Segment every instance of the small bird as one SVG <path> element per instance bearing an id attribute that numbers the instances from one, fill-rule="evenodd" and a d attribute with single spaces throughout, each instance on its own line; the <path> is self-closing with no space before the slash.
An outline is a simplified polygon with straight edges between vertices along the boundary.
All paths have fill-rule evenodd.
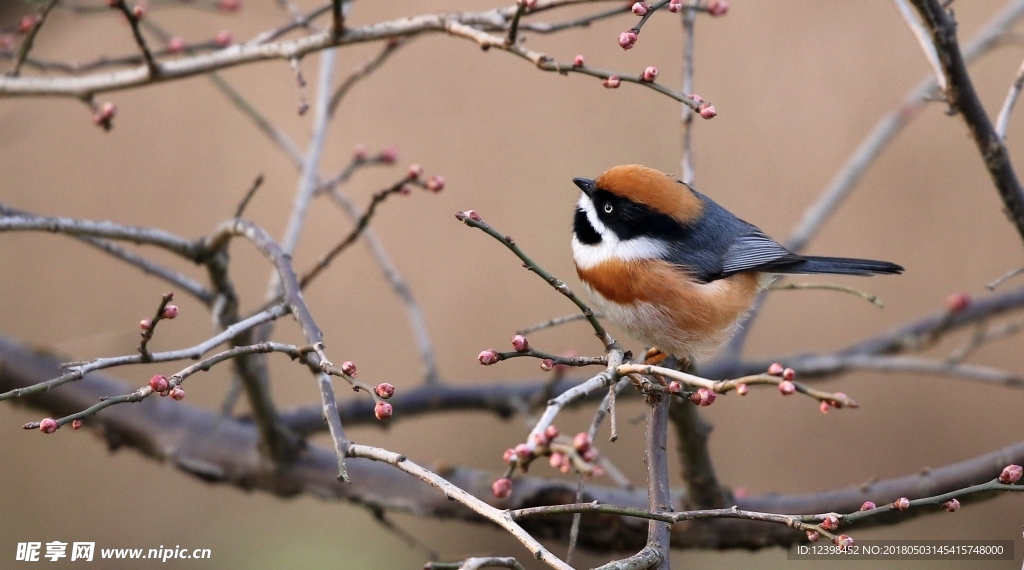
<path id="1" fill-rule="evenodd" d="M 883 261 L 834 257 L 802 256 L 791 252 L 761 231 L 686 184 L 652 168 L 636 165 L 614 166 L 595 180 L 584 178 L 572 179 L 582 191 L 575 213 L 572 246 L 577 273 L 599 311 L 634 338 L 665 353 L 690 362 L 703 357 L 729 339 L 754 302 L 759 290 L 767 286 L 776 274 L 825 274 L 862 275 L 902 273 L 902 266 Z"/>

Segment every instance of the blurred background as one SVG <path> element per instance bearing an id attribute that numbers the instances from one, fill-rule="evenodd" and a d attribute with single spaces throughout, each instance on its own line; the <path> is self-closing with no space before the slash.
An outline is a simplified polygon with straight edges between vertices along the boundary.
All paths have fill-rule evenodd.
<path id="1" fill-rule="evenodd" d="M 418 192 L 383 203 L 372 223 L 424 310 L 443 380 L 458 384 L 535 381 L 544 377 L 535 360 L 518 359 L 483 369 L 475 357 L 484 348 L 506 349 L 512 331 L 574 310 L 492 239 L 455 221 L 453 212 L 472 208 L 578 290 L 569 245 L 576 176 L 594 177 L 612 165 L 635 162 L 680 174 L 680 103 L 632 84 L 608 90 L 595 78 L 540 72 L 523 59 L 435 33 L 417 38 L 347 96 L 329 130 L 321 171 L 331 176 L 348 164 L 355 144 L 400 149 L 398 165 L 361 170 L 343 190 L 362 206 L 416 163 L 448 180 L 443 193 Z M 782 240 L 869 130 L 930 72 L 920 49 L 889 0 L 833 3 L 734 0 L 726 17 L 697 19 L 695 91 L 717 107 L 718 118 L 694 124 L 696 187 L 740 216 Z M 0 567 L 12 567 L 17 541 L 95 541 L 99 548 L 212 548 L 212 561 L 168 561 L 168 568 L 418 568 L 430 558 L 379 526 L 363 508 L 302 497 L 289 500 L 204 483 L 128 451 L 112 453 L 92 433 L 63 430 L 51 438 L 19 429 L 40 413 L 0 404 Z M 257 174 L 267 179 L 246 214 L 280 239 L 298 181 L 294 165 L 203 77 L 99 96 L 118 105 L 110 133 L 92 125 L 90 109 L 75 99 L 0 99 L 0 203 L 32 212 L 162 228 L 185 237 L 200 237 L 231 216 Z M 835 349 L 940 308 L 951 291 L 984 294 L 984 284 L 1022 263 L 1021 247 L 963 121 L 935 102 L 896 139 L 808 248 L 809 253 L 886 259 L 906 266 L 903 277 L 829 280 L 876 292 L 887 304 L 882 311 L 853 296 L 823 291 L 773 292 L 751 335 L 746 354 L 759 357 Z M 899 476 L 973 457 L 1021 440 L 1021 391 L 946 378 L 856 372 L 821 385 L 854 396 L 862 408 L 822 415 L 814 402 L 764 390 L 705 409 L 715 427 L 710 448 L 722 483 L 754 493 L 807 493 Z M 0 234 L 0 333 L 78 359 L 134 353 L 140 319 L 150 317 L 168 285 L 68 238 L 39 233 Z M 337 260 L 305 294 L 334 358 L 356 361 L 362 379 L 408 389 L 421 383 L 422 371 L 405 310 L 360 243 Z M 458 464 L 500 472 L 502 450 L 524 439 L 528 429 L 521 419 L 504 422 L 483 412 L 403 419 L 399 408 L 388 428 L 351 427 L 349 437 L 406 454 L 423 465 Z M 655 64 L 667 86 L 680 86 L 682 37 L 679 19 L 665 11 L 648 21 L 635 48 L 624 53 L 615 38 L 636 20 L 632 14 L 551 36 L 529 35 L 528 46 L 567 62 L 580 52 L 596 67 L 634 73 Z M 301 62 L 309 85 L 301 94 L 287 62 L 277 61 L 225 70 L 224 77 L 304 149 L 309 140 L 313 112 L 297 115 L 301 95 L 314 102 L 319 55 Z M 1022 496 L 1003 496 L 959 511 L 855 533 L 856 538 L 1015 539 L 1021 564 Z M 128 27 L 114 12 L 79 15 L 57 8 L 38 37 L 32 55 L 71 62 L 137 52 Z M 192 44 L 228 28 L 242 42 L 288 19 L 274 2 L 246 2 L 237 14 L 155 2 L 148 16 Z M 492 527 L 395 515 L 392 520 L 450 560 L 487 554 L 527 558 L 520 544 Z M 350 221 L 323 198 L 315 202 L 295 256 L 297 268 L 308 267 L 350 229 Z M 995 117 L 1024 53 L 1013 44 L 991 52 L 970 69 L 990 116 Z M 353 27 L 416 14 L 495 8 L 486 0 L 424 0 L 417 2 L 355 2 L 349 22 Z M 636 400 L 620 407 L 620 442 L 601 447 L 634 482 L 643 485 L 641 406 Z M 272 268 L 241 239 L 230 249 L 244 313 L 261 305 Z M 201 305 L 180 293 L 181 316 L 159 329 L 154 349 L 191 346 L 211 334 L 210 318 Z M 281 409 L 319 401 L 315 381 L 283 357 L 271 357 L 273 392 Z M 757 552 L 674 551 L 676 567 L 699 565 L 793 567 L 782 549 Z M 530 336 L 541 351 L 597 354 L 601 348 L 585 324 L 576 323 Z M 229 386 L 228 366 L 189 381 L 187 402 L 216 409 Z M 1022 373 L 1020 339 L 1011 337 L 984 347 L 970 361 Z M 1004 4 L 999 0 L 955 3 L 962 44 Z M 380 45 L 361 45 L 339 51 L 337 81 L 375 55 Z M 1008 142 L 1017 168 L 1023 169 L 1024 113 L 1010 122 Z M 111 373 L 138 387 L 167 366 L 114 369 Z M 564 433 L 588 426 L 594 405 L 559 418 Z M 274 332 L 281 342 L 302 342 L 293 320 L 284 318 Z M 16 24 L 29 6 L 4 2 L 1 25 Z M 980 567 L 981 563 L 889 562 L 890 567 Z M 202 281 L 202 273 L 155 250 L 145 252 Z M 559 21 L 608 7 L 541 14 L 535 21 Z M 967 333 L 952 336 L 929 354 L 941 357 L 966 340 Z M 609 559 L 583 553 L 574 562 L 585 568 Z M 560 477 L 544 465 L 532 475 Z"/>

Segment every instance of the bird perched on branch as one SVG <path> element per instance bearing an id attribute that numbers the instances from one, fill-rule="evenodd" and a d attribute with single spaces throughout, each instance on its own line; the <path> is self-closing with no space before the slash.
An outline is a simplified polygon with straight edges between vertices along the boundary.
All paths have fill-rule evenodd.
<path id="1" fill-rule="evenodd" d="M 738 321 L 749 311 L 758 293 L 777 274 L 829 274 L 852 275 L 897 274 L 904 270 L 901 266 L 883 261 L 834 257 L 805 256 L 792 253 L 756 227 L 740 219 L 703 194 L 657 170 L 638 165 L 625 165 L 611 168 L 595 180 L 576 177 L 573 181 L 582 191 L 575 214 L 572 246 L 577 273 L 600 312 L 630 335 L 666 354 L 691 361 L 700 358 L 729 339 L 736 329 Z"/>

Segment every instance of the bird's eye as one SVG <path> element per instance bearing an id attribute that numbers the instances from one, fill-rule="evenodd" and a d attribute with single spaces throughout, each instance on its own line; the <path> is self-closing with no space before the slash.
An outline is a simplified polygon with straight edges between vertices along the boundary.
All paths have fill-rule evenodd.
<path id="1" fill-rule="evenodd" d="M 603 207 L 604 212 L 609 214 L 612 213 L 612 212 L 614 208 L 612 204 L 610 203 L 605 203 Z"/>

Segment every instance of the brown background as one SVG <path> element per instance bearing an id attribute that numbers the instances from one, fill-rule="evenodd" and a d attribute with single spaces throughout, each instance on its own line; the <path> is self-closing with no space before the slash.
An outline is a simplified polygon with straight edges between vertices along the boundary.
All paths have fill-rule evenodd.
<path id="1" fill-rule="evenodd" d="M 438 34 L 418 39 L 348 96 L 329 132 L 322 170 L 333 174 L 348 161 L 353 144 L 400 147 L 400 167 L 361 172 L 346 189 L 361 205 L 414 161 L 449 180 L 440 196 L 421 192 L 387 202 L 373 223 L 423 306 L 445 380 L 465 384 L 540 378 L 536 362 L 517 361 L 482 369 L 474 357 L 484 347 L 504 348 L 514 329 L 571 312 L 573 306 L 528 273 L 497 243 L 453 220 L 453 212 L 473 207 L 516 240 L 544 266 L 576 286 L 569 248 L 574 176 L 594 176 L 614 164 L 636 162 L 679 173 L 679 104 L 633 84 L 607 91 L 593 78 L 542 73 L 521 59 Z M 695 125 L 697 187 L 781 240 L 875 122 L 929 72 L 924 57 L 890 2 L 737 1 L 726 18 L 698 18 L 697 91 L 717 106 L 719 117 Z M 416 568 L 428 558 L 379 527 L 362 508 L 301 498 L 289 501 L 205 484 L 129 452 L 110 454 L 91 434 L 64 430 L 49 438 L 19 428 L 40 414 L 3 404 L 0 423 L 0 567 L 10 567 L 17 541 L 96 541 L 99 547 L 155 548 L 161 545 L 213 549 L 213 561 L 167 563 L 180 568 Z M 93 127 L 87 108 L 73 99 L 25 99 L 0 101 L 0 202 L 28 211 L 156 226 L 187 237 L 201 236 L 230 215 L 257 173 L 268 179 L 247 214 L 277 237 L 283 233 L 297 178 L 291 163 L 202 77 L 105 96 L 120 108 L 112 133 Z M 938 308 L 951 290 L 981 294 L 985 282 L 1022 263 L 1020 239 L 1004 218 L 994 190 L 962 122 L 936 102 L 895 141 L 808 250 L 812 253 L 872 257 L 900 262 L 908 269 L 903 277 L 833 280 L 869 289 L 888 303 L 881 311 L 851 296 L 823 291 L 773 294 L 750 339 L 751 356 L 829 350 Z M 822 416 L 812 402 L 764 391 L 708 408 L 718 473 L 726 484 L 759 492 L 810 492 L 899 475 L 972 457 L 1021 439 L 1020 391 L 945 378 L 855 373 L 824 385 L 854 395 L 863 408 Z M 139 319 L 148 316 L 168 286 L 64 237 L 11 233 L 0 236 L 0 332 L 80 359 L 133 352 Z M 335 359 L 353 359 L 367 381 L 391 381 L 401 390 L 418 384 L 420 369 L 405 313 L 363 247 L 354 247 L 306 294 Z M 420 459 L 498 470 L 502 450 L 525 437 L 524 424 L 471 413 L 402 421 L 398 409 L 392 429 L 356 428 L 349 435 Z M 614 41 L 633 16 L 550 37 L 530 36 L 529 46 L 566 60 L 582 52 L 594 66 L 634 72 L 657 64 L 667 85 L 680 84 L 680 24 L 666 12 L 651 19 L 635 49 L 623 53 Z M 857 538 L 1015 538 L 1020 551 L 1021 497 L 1007 496 L 949 514 L 856 533 Z M 134 51 L 129 31 L 112 13 L 78 18 L 57 10 L 37 41 L 36 55 L 79 60 Z M 308 141 L 312 114 L 297 117 L 298 94 L 287 63 L 273 62 L 226 71 L 225 76 L 302 146 Z M 491 528 L 397 516 L 395 520 L 451 560 L 470 554 L 525 555 L 512 539 Z M 154 9 L 151 17 L 193 42 L 228 26 L 243 40 L 284 20 L 274 3 L 251 2 L 236 17 L 183 8 Z M 1022 58 L 1020 46 L 999 49 L 971 68 L 983 100 L 994 117 Z M 350 227 L 330 203 L 315 202 L 295 263 L 304 268 Z M 356 3 L 352 26 L 419 13 L 490 8 L 486 0 Z M 191 346 L 209 333 L 209 319 L 198 304 L 179 294 L 182 315 L 159 332 L 156 348 Z M 272 357 L 274 393 L 283 408 L 317 401 L 317 389 L 304 370 Z M 236 277 L 249 310 L 261 301 L 271 268 L 241 241 L 232 248 Z M 789 565 L 781 549 L 757 553 L 675 552 L 676 565 Z M 637 482 L 642 482 L 641 425 L 622 421 L 623 439 L 602 448 Z M 552 352 L 600 350 L 585 326 L 578 324 L 532 336 L 533 345 Z M 188 403 L 218 407 L 227 385 L 225 368 L 189 382 Z M 961 37 L 967 39 L 1003 3 L 977 0 L 955 4 Z M 985 347 L 972 361 L 1022 372 L 1017 338 Z M 376 53 L 377 46 L 361 46 L 339 52 L 339 77 Z M 120 369 L 116 374 L 137 386 L 161 368 Z M 1018 166 L 1023 122 L 1018 112 L 1007 139 Z M 562 429 L 575 432 L 589 422 L 590 410 L 561 418 Z M 302 62 L 314 98 L 318 57 Z M 281 341 L 300 341 L 290 320 L 276 329 Z M 642 413 L 635 403 L 622 409 L 623 420 Z M 597 565 L 601 557 L 583 557 L 579 566 Z M 940 356 L 959 343 L 950 339 L 935 354 Z M 907 562 L 892 567 L 954 565 Z M 198 279 L 196 268 L 176 265 Z"/>

